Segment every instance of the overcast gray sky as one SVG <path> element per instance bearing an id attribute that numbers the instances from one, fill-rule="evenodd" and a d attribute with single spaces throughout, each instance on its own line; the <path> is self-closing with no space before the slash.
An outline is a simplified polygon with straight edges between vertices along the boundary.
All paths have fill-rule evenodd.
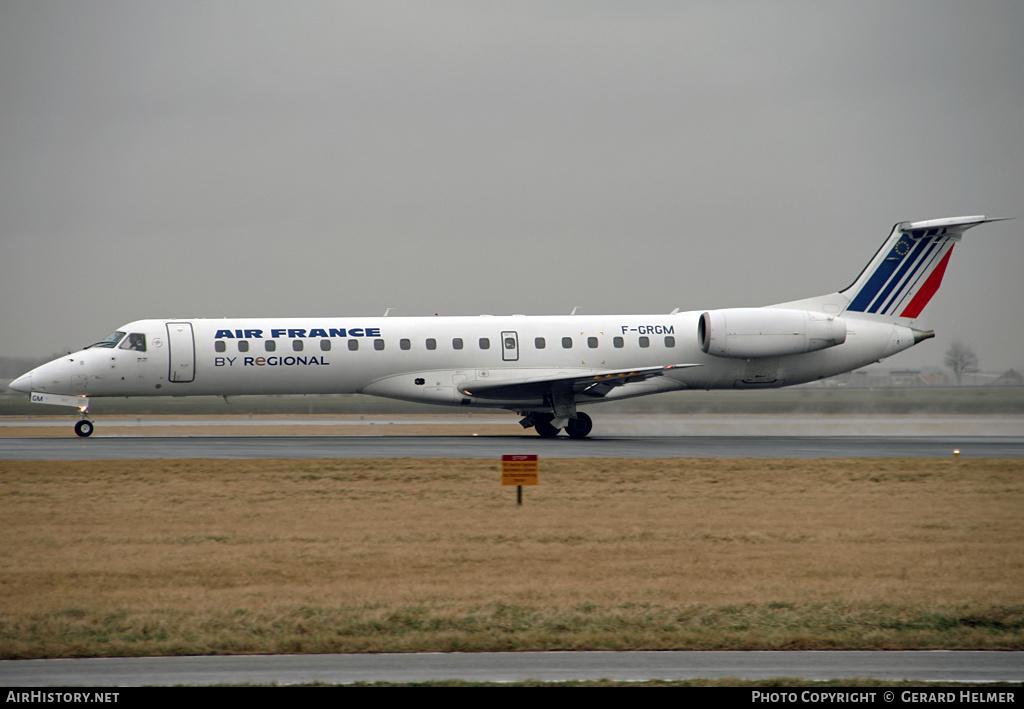
<path id="1" fill-rule="evenodd" d="M 767 304 L 833 291 L 849 285 L 897 221 L 975 214 L 1024 218 L 1024 2 L 779 2 L 193 2 L 0 0 L 0 355 L 31 356 L 84 346 L 133 319 L 156 317 L 301 316 L 456 314 L 651 312 Z M 938 364 L 953 339 L 971 344 L 987 371 L 1024 366 L 1024 219 L 972 229 L 954 252 L 944 286 L 925 313 L 939 337 L 889 361 L 893 367 Z"/>

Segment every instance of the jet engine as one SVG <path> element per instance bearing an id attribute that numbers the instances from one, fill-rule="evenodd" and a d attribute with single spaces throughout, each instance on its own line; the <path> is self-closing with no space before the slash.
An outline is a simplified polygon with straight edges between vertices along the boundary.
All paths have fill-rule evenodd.
<path id="1" fill-rule="evenodd" d="M 702 351 L 713 356 L 731 358 L 752 358 L 775 357 L 806 353 L 824 349 L 845 343 L 847 333 L 846 323 L 838 317 L 822 313 L 788 309 L 758 308 L 734 308 L 703 312 L 698 323 L 698 342 Z"/>

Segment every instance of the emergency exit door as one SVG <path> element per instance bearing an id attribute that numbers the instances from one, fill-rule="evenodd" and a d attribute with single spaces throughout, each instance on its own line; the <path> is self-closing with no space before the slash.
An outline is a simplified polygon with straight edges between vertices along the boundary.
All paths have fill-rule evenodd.
<path id="1" fill-rule="evenodd" d="M 518 361 L 518 337 L 516 331 L 506 331 L 501 333 L 502 347 L 502 355 L 503 361 Z"/>

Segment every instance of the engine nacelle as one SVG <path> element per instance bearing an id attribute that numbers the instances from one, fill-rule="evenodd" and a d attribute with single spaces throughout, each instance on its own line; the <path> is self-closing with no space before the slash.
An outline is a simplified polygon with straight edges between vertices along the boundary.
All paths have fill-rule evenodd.
<path id="1" fill-rule="evenodd" d="M 702 351 L 713 356 L 732 358 L 756 358 L 785 356 L 811 352 L 845 343 L 847 332 L 846 323 L 838 317 L 820 313 L 799 310 L 764 308 L 735 308 L 703 312 L 698 323 L 698 342 Z"/>

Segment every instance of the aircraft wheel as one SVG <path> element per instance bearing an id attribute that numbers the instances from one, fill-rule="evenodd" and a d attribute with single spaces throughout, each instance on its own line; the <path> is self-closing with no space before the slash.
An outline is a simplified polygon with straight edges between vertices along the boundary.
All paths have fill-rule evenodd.
<path id="1" fill-rule="evenodd" d="M 81 420 L 76 423 L 74 429 L 76 434 L 80 437 L 88 437 L 93 433 L 94 427 L 91 421 Z"/>
<path id="2" fill-rule="evenodd" d="M 592 420 L 586 413 L 578 412 L 576 418 L 569 419 L 566 428 L 566 433 L 572 438 L 584 438 L 588 436 L 592 429 Z"/>
<path id="3" fill-rule="evenodd" d="M 538 435 L 544 438 L 552 438 L 557 436 L 560 430 L 552 425 L 551 422 L 543 421 L 535 424 L 535 429 Z"/>

